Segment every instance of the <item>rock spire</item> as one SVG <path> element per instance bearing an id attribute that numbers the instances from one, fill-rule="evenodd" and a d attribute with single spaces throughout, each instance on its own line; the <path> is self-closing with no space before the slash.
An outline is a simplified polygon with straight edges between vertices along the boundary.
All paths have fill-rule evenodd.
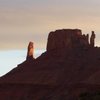
<path id="1" fill-rule="evenodd" d="M 33 59 L 33 55 L 34 47 L 33 42 L 29 42 L 29 44 L 27 50 L 27 58 L 25 59 L 29 60 Z"/>
<path id="2" fill-rule="evenodd" d="M 90 38 L 90 46 L 93 47 L 95 46 L 95 34 L 93 30 Z"/>

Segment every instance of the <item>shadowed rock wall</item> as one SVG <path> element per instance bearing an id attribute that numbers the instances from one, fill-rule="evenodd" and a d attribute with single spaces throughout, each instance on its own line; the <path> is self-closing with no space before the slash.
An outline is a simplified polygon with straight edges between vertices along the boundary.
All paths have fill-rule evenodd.
<path id="1" fill-rule="evenodd" d="M 47 51 L 55 49 L 66 48 L 71 48 L 80 47 L 84 47 L 89 46 L 88 36 L 89 38 L 88 34 L 86 35 L 82 34 L 82 31 L 78 29 L 64 29 L 62 30 L 57 30 L 54 32 L 50 32 L 48 38 L 47 47 Z"/>

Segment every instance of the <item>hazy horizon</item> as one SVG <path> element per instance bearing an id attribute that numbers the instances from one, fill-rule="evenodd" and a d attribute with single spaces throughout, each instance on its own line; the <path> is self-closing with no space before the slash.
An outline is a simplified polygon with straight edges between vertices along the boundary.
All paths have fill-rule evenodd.
<path id="1" fill-rule="evenodd" d="M 3 63 L 0 63 L 0 76 L 2 76 L 9 72 L 10 71 L 14 68 L 18 66 L 16 65 L 18 65 L 25 61 L 26 59 L 27 54 L 27 50 L 25 49 L 21 50 L 12 50 L 4 51 L 0 51 L 0 61 Z M 36 58 L 40 56 L 44 51 L 45 53 L 45 50 L 35 50 L 34 53 L 34 58 Z"/>

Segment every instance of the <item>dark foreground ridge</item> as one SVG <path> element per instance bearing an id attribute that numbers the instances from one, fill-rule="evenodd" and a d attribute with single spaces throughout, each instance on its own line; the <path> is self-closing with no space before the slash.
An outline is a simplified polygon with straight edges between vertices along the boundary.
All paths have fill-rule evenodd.
<path id="1" fill-rule="evenodd" d="M 99 47 L 95 47 L 95 34 L 93 30 L 89 39 L 89 35 L 82 34 L 82 31 L 79 29 L 61 29 L 63 30 L 58 30 L 49 33 L 47 44 L 47 51 L 42 54 L 42 55 L 35 59 L 34 56 L 34 47 L 33 42 L 30 42 L 28 46 L 27 56 L 25 61 L 21 64 L 20 64 L 14 69 L 4 76 L 0 78 L 0 100 L 91 100 L 88 96 L 92 96 L 92 100 L 99 100 L 100 100 L 100 99 L 93 99 L 94 98 L 100 98 L 99 92 L 100 90 L 100 49 Z M 92 95 L 93 94 L 97 94 L 96 95 Z M 86 98 L 88 99 L 83 99 Z"/>

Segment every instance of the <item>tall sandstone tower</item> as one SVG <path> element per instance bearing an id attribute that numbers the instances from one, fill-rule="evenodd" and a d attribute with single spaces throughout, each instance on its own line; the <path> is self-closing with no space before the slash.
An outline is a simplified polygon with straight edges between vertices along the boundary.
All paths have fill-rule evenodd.
<path id="1" fill-rule="evenodd" d="M 33 60 L 33 56 L 34 46 L 33 42 L 29 42 L 29 44 L 27 50 L 27 55 L 26 59 L 29 60 Z"/>
<path id="2" fill-rule="evenodd" d="M 93 30 L 90 38 L 90 46 L 93 47 L 95 46 L 95 34 Z"/>

